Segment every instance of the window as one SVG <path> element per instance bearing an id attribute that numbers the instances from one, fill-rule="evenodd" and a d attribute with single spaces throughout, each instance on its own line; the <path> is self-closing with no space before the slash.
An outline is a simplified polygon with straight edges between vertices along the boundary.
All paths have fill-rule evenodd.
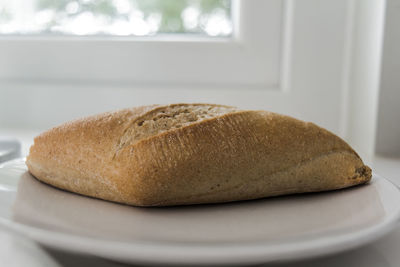
<path id="1" fill-rule="evenodd" d="M 233 1 L 230 10 L 233 26 L 232 34 L 228 37 L 210 38 L 202 36 L 172 35 L 157 35 L 151 38 L 142 37 L 118 38 L 111 36 L 78 37 L 74 36 L 61 36 L 57 38 L 44 35 L 2 35 L 0 42 L 0 58 L 6 59 L 0 62 L 0 78 L 11 80 L 60 81 L 83 82 L 120 83 L 135 86 L 155 86 L 160 83 L 166 86 L 183 87 L 188 85 L 203 86 L 242 86 L 262 88 L 278 88 L 280 82 L 281 34 L 283 7 L 284 3 L 280 0 L 271 1 Z M 257 26 L 264 20 L 261 34 Z M 55 1 L 59 3 L 67 1 Z"/>
<path id="2" fill-rule="evenodd" d="M 231 1 L 227 0 L 108 0 L 64 0 L 60 1 L 48 0 L 0 0 L 0 34 L 25 34 L 94 35 L 135 36 L 150 36 L 158 34 L 179 33 L 213 36 L 228 36 L 232 33 L 231 10 Z"/>

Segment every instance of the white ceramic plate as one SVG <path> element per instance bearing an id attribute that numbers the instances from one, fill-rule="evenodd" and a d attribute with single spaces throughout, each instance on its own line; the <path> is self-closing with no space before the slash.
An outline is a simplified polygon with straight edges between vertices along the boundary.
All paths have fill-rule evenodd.
<path id="1" fill-rule="evenodd" d="M 163 263 L 228 264 L 272 262 L 306 258 L 334 253 L 363 245 L 376 239 L 392 229 L 400 213 L 400 194 L 397 188 L 385 179 L 375 176 L 370 184 L 332 192 L 298 195 L 224 204 L 161 208 L 139 208 L 116 204 L 81 196 L 53 188 L 38 181 L 27 172 L 24 161 L 20 159 L 7 163 L 0 167 L 0 223 L 45 245 L 68 251 L 91 254 L 120 261 L 134 263 Z"/>

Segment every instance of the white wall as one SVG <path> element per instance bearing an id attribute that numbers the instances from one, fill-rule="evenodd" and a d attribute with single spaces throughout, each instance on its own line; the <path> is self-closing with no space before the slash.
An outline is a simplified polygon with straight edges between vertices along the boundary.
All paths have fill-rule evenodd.
<path id="1" fill-rule="evenodd" d="M 384 48 L 382 66 L 382 72 L 380 94 L 376 149 L 377 153 L 395 156 L 400 156 L 400 0 L 387 0 L 385 37 L 384 40 Z"/>
<path id="2" fill-rule="evenodd" d="M 352 49 L 349 55 L 352 59 L 350 65 L 348 84 L 347 113 L 347 128 L 346 139 L 361 156 L 374 156 L 375 148 L 378 105 L 379 86 L 380 78 L 384 28 L 385 0 L 362 0 L 360 1 L 355 1 L 354 10 L 355 8 L 355 24 L 353 25 L 351 33 L 353 37 Z"/>

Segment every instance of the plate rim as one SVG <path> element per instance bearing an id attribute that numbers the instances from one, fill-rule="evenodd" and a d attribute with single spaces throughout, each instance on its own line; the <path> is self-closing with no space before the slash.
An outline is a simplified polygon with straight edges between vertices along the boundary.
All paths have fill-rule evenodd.
<path id="1" fill-rule="evenodd" d="M 234 264 L 240 263 L 245 264 L 266 263 L 297 260 L 333 254 L 345 251 L 359 247 L 378 239 L 394 229 L 400 217 L 400 206 L 394 205 L 395 212 L 383 214 L 383 219 L 370 226 L 353 232 L 340 234 L 333 239 L 327 238 L 322 234 L 313 239 L 307 238 L 297 238 L 288 243 L 287 241 L 279 242 L 250 242 L 229 245 L 223 244 L 189 244 L 146 242 L 130 242 L 102 239 L 97 239 L 93 237 L 70 234 L 47 229 L 43 229 L 13 221 L 0 217 L 0 224 L 18 235 L 26 236 L 43 245 L 61 250 L 82 254 L 88 254 L 130 263 L 187 264 Z M 396 194 L 397 199 L 400 199 L 400 189 L 392 182 L 378 175 L 373 172 L 373 184 L 385 186 L 377 189 L 378 193 L 382 200 L 382 190 L 389 188 Z M 387 207 L 388 201 L 382 204 Z"/>

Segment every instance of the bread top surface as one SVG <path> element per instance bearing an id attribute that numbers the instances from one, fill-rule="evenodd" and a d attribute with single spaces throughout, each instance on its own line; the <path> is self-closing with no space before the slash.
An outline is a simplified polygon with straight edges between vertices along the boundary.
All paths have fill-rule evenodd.
<path id="1" fill-rule="evenodd" d="M 60 153 L 60 149 L 65 150 L 61 154 L 67 155 L 73 153 L 75 157 L 82 158 L 86 157 L 93 158 L 97 158 L 103 163 L 110 159 L 115 159 L 119 152 L 125 148 L 136 144 L 143 140 L 159 136 L 166 132 L 177 131 L 181 129 L 206 120 L 211 120 L 224 115 L 241 111 L 233 107 L 220 105 L 195 103 L 189 104 L 153 105 L 130 108 L 95 115 L 67 122 L 51 129 L 34 138 L 34 145 L 30 147 L 30 152 L 27 158 L 27 163 L 34 158 L 42 157 L 47 154 L 50 158 L 52 155 L 54 160 L 58 160 Z"/>
<path id="2" fill-rule="evenodd" d="M 53 160 L 57 160 L 58 156 L 72 155 L 78 158 L 98 158 L 102 164 L 110 160 L 115 160 L 119 153 L 125 149 L 130 149 L 145 141 L 164 136 L 170 138 L 198 130 L 209 126 L 213 128 L 227 124 L 241 124 L 233 131 L 249 131 L 250 136 L 271 140 L 268 152 L 286 155 L 285 151 L 307 152 L 311 155 L 328 151 L 341 149 L 356 153 L 349 145 L 338 137 L 331 139 L 332 133 L 311 123 L 298 120 L 288 116 L 266 111 L 241 110 L 234 107 L 210 104 L 173 104 L 169 105 L 154 105 L 130 108 L 91 116 L 62 124 L 47 131 L 36 137 L 27 159 L 28 163 L 32 157 L 54 156 Z M 64 152 L 59 154 L 61 148 Z M 210 135 L 204 138 L 212 138 Z M 225 138 L 222 136 L 213 138 Z"/>

